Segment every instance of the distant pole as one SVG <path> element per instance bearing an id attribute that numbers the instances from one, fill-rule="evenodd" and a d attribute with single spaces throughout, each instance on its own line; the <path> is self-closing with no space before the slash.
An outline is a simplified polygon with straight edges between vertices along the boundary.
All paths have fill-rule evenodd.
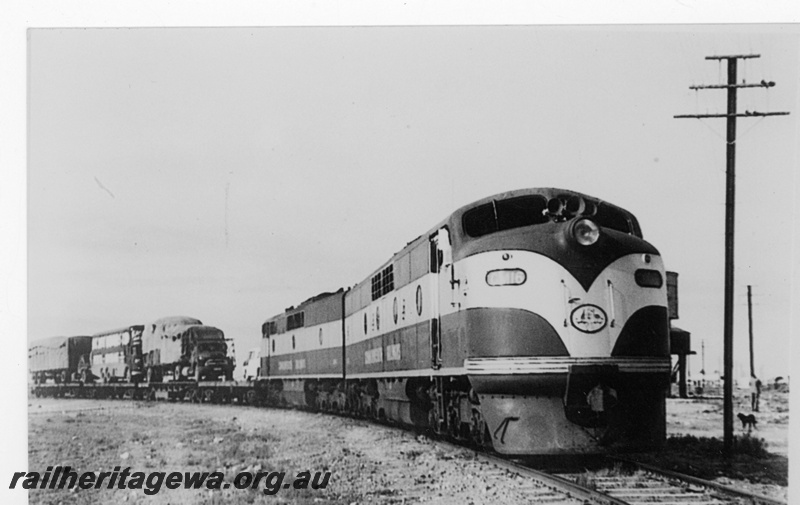
<path id="1" fill-rule="evenodd" d="M 725 249 L 724 324 L 724 414 L 723 418 L 724 438 L 724 453 L 731 457 L 733 449 L 733 314 L 734 276 L 735 164 L 736 117 L 760 117 L 778 115 L 788 115 L 788 112 L 768 112 L 764 113 L 752 111 L 737 113 L 737 88 L 762 87 L 766 88 L 773 87 L 776 83 L 764 81 L 755 84 L 737 83 L 737 63 L 739 59 L 757 58 L 761 55 L 750 54 L 746 55 L 714 56 L 705 57 L 708 60 L 726 60 L 728 68 L 728 84 L 693 86 L 689 89 L 727 89 L 727 114 L 678 115 L 674 118 L 714 118 L 723 117 L 727 118 L 726 181 Z"/>
<path id="2" fill-rule="evenodd" d="M 752 300 L 751 285 L 747 285 L 748 314 L 749 335 L 750 355 L 750 367 L 751 377 L 755 377 L 754 356 L 754 345 L 753 328 L 752 305 Z"/>
<path id="3" fill-rule="evenodd" d="M 705 368 L 705 343 L 703 339 L 701 342 L 702 362 L 701 374 L 703 375 L 703 379 L 705 379 L 705 373 L 706 375 Z"/>

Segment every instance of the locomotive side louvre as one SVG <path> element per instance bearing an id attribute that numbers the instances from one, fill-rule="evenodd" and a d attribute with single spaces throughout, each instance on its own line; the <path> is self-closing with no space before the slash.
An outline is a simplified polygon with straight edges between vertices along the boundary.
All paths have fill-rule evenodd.
<path id="1" fill-rule="evenodd" d="M 347 294 L 345 302 L 345 341 L 347 348 L 347 378 L 365 379 L 396 375 L 417 376 L 432 374 L 431 320 L 435 317 L 432 299 L 436 295 L 435 274 L 430 273 L 430 246 L 426 235 L 416 239 L 375 272 L 357 285 Z"/>

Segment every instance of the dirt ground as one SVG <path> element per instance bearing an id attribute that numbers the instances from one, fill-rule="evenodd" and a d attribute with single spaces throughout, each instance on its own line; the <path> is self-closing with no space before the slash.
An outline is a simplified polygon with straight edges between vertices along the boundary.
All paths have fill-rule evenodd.
<path id="1" fill-rule="evenodd" d="M 142 490 L 91 489 L 76 492 L 52 490 L 31 490 L 29 503 L 52 504 L 138 503 L 161 504 L 217 503 L 234 504 L 267 503 L 328 504 L 396 503 L 487 504 L 496 503 L 517 504 L 530 503 L 530 483 L 475 459 L 472 450 L 439 448 L 424 436 L 351 419 L 295 411 L 207 405 L 106 401 L 35 399 L 29 407 L 29 468 L 33 471 L 51 465 L 69 465 L 81 471 L 111 471 L 115 465 L 135 471 L 222 471 L 229 483 L 239 471 L 286 472 L 286 483 L 301 471 L 332 472 L 326 489 L 282 489 L 272 497 L 263 493 L 264 485 L 254 490 L 224 489 L 217 491 L 206 490 L 166 489 L 147 497 Z"/>
<path id="2" fill-rule="evenodd" d="M 53 504 L 135 503 L 172 504 L 205 503 L 247 504 L 252 503 L 342 504 L 437 503 L 450 504 L 531 503 L 527 481 L 475 460 L 471 450 L 439 448 L 423 436 L 350 419 L 294 411 L 207 405 L 113 401 L 31 399 L 29 403 L 29 470 L 43 472 L 47 466 L 69 465 L 78 471 L 109 472 L 116 466 L 135 472 L 222 472 L 229 483 L 238 472 L 286 472 L 284 483 L 290 483 L 299 472 L 331 472 L 327 487 L 318 489 L 280 488 L 275 495 L 264 494 L 265 484 L 255 489 L 161 489 L 156 495 L 146 496 L 142 490 L 95 489 L 78 491 L 38 490 L 30 492 L 30 503 Z M 722 412 L 721 399 L 668 400 L 668 430 L 670 436 L 722 437 Z M 779 476 L 788 463 L 788 393 L 764 394 L 757 428 L 750 436 L 764 438 L 768 448 L 784 465 L 771 470 Z M 736 487 L 749 486 L 755 492 L 786 499 L 786 487 L 776 483 L 773 474 L 757 476 L 763 460 L 744 462 L 745 472 L 738 481 L 715 475 L 699 475 L 721 480 Z M 654 463 L 667 465 L 674 460 L 687 460 L 695 448 L 688 450 L 673 444 Z M 745 434 L 737 427 L 737 436 Z"/>
<path id="3" fill-rule="evenodd" d="M 750 431 L 750 436 L 763 439 L 766 443 L 768 452 L 788 457 L 789 397 L 789 393 L 769 389 L 764 391 L 760 399 L 759 412 L 751 412 L 748 390 L 740 390 L 736 392 L 734 400 L 734 436 L 746 436 L 748 432 L 736 416 L 738 414 L 754 414 L 757 421 L 756 428 Z M 670 436 L 691 435 L 698 437 L 723 437 L 723 401 L 720 395 L 707 398 L 694 398 L 683 400 L 675 398 L 668 400 L 668 431 Z"/>

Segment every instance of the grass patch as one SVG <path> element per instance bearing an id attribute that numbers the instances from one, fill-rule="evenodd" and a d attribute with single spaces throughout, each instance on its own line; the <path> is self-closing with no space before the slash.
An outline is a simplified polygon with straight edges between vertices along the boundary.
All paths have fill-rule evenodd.
<path id="1" fill-rule="evenodd" d="M 724 444 L 722 440 L 714 437 L 697 437 L 690 435 L 668 437 L 667 444 L 668 449 L 683 451 L 688 450 L 693 450 L 709 456 L 722 456 L 724 453 Z M 745 435 L 746 436 L 734 437 L 733 451 L 734 455 L 745 455 L 757 459 L 768 459 L 771 455 L 767 450 L 767 443 L 762 439 Z"/>
<path id="2" fill-rule="evenodd" d="M 597 490 L 597 486 L 596 482 L 593 477 L 586 474 L 587 473 L 579 474 L 575 480 L 576 484 L 585 488 L 593 490 Z"/>
<path id="3" fill-rule="evenodd" d="M 668 437 L 665 449 L 661 452 L 630 455 L 641 462 L 710 480 L 724 476 L 734 479 L 746 480 L 753 483 L 770 484 L 788 486 L 788 458 L 767 452 L 767 443 L 762 439 L 745 435 L 734 438 L 733 455 L 729 458 L 725 456 L 723 440 L 713 437 L 697 437 L 688 435 Z"/>

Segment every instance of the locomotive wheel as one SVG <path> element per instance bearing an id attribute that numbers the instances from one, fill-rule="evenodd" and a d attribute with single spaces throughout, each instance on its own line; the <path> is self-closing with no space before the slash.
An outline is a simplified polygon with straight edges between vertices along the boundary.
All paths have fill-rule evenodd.
<path id="1" fill-rule="evenodd" d="M 487 427 L 479 411 L 473 409 L 470 427 L 470 435 L 473 442 L 480 447 L 491 447 L 491 438 Z"/>
<path id="2" fill-rule="evenodd" d="M 441 427 L 438 416 L 437 416 L 435 408 L 430 408 L 428 415 L 428 421 L 429 427 L 433 432 L 437 434 L 441 434 Z"/>
<path id="3" fill-rule="evenodd" d="M 253 406 L 255 406 L 257 401 L 257 396 L 255 391 L 251 389 L 246 392 L 245 396 L 245 400 L 246 404 Z"/>
<path id="4" fill-rule="evenodd" d="M 456 439 L 461 439 L 460 426 L 460 418 L 457 411 L 451 408 L 449 413 L 447 427 L 448 434 L 451 438 Z"/>
<path id="5" fill-rule="evenodd" d="M 208 403 L 217 403 L 217 398 L 214 390 L 212 389 L 207 389 L 203 391 L 203 402 Z"/>

